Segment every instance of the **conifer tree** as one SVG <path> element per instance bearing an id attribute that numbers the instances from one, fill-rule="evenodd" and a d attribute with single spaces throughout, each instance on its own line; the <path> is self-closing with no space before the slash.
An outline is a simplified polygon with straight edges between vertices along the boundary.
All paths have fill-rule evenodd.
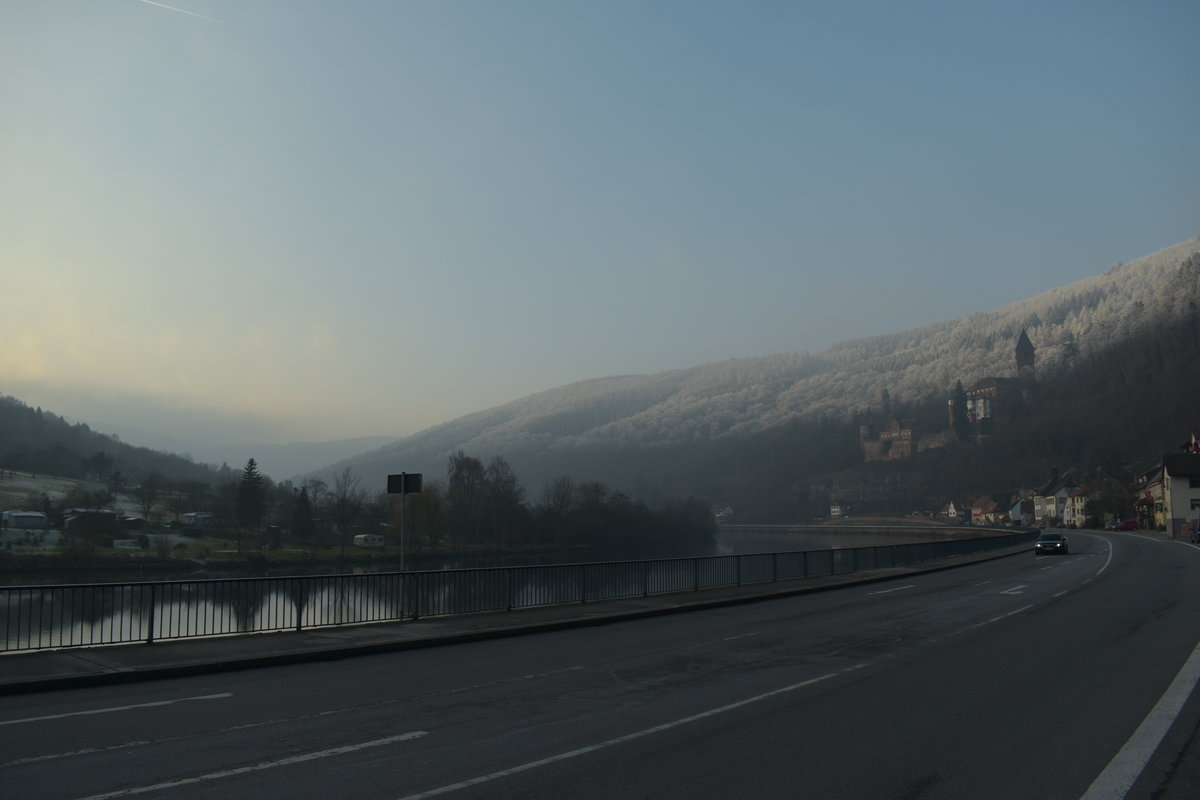
<path id="1" fill-rule="evenodd" d="M 310 543 L 314 540 L 315 528 L 311 502 L 308 495 L 307 487 L 302 487 L 299 494 L 292 514 L 291 525 L 291 534 L 296 540 L 306 543 Z"/>
<path id="2" fill-rule="evenodd" d="M 265 510 L 265 488 L 263 478 L 259 472 L 254 458 L 250 458 L 244 468 L 238 487 L 236 501 L 236 512 L 239 531 L 238 542 L 238 549 L 241 550 L 241 540 L 240 531 L 244 529 L 257 530 L 262 521 Z"/>

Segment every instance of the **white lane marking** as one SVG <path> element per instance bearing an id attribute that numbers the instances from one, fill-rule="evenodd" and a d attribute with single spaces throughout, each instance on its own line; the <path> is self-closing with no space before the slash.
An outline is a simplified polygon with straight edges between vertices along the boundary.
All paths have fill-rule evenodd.
<path id="1" fill-rule="evenodd" d="M 183 702 L 222 699 L 232 697 L 232 693 L 221 693 L 217 694 L 181 698 L 138 704 L 80 711 L 26 718 L 0 721 L 0 726 L 60 719 L 77 716 L 82 716 L 118 712 L 136 709 L 165 706 Z"/>
<path id="2" fill-rule="evenodd" d="M 830 673 L 783 687 L 727 705 L 604 741 L 456 783 L 405 796 L 400 800 L 420 800 L 452 792 L 598 751 L 616 745 L 661 732 L 733 710 L 818 683 L 861 668 L 867 664 L 859 664 L 834 673 Z"/>
<path id="3" fill-rule="evenodd" d="M 905 586 L 896 587 L 888 589 L 869 592 L 868 595 L 879 595 L 913 588 L 917 585 L 907 585 Z"/>
<path id="4" fill-rule="evenodd" d="M 584 667 L 579 665 L 541 673 L 527 674 L 519 677 L 523 680 L 534 680 L 574 671 L 582 670 Z"/>
<path id="5" fill-rule="evenodd" d="M 203 775 L 150 785 L 130 788 L 86 797 L 80 800 L 105 800 L 184 786 L 284 766 L 350 753 L 369 748 L 376 747 L 419 738 L 429 734 L 425 731 L 414 731 L 398 735 L 289 757 L 274 761 L 210 773 Z"/>
<path id="6" fill-rule="evenodd" d="M 1031 604 L 1015 610 L 969 626 L 964 630 L 973 630 L 1005 619 L 1014 615 L 1019 614 L 1031 609 L 1035 606 Z"/>
<path id="7" fill-rule="evenodd" d="M 1053 598 L 1058 598 L 1068 594 L 1070 590 L 1063 590 L 1053 595 Z"/>
<path id="8" fill-rule="evenodd" d="M 154 744 L 152 740 L 140 740 L 102 747 L 90 747 L 70 752 L 49 754 L 27 757 L 0 763 L 0 768 L 5 768 L 27 764 L 53 760 L 115 751 Z"/>
<path id="9" fill-rule="evenodd" d="M 1130 738 L 1089 787 L 1080 800 L 1123 799 L 1138 778 L 1200 680 L 1200 644 L 1198 644 L 1173 681 Z"/>
<path id="10" fill-rule="evenodd" d="M 1106 541 L 1107 545 L 1107 556 L 1105 562 L 1096 574 L 1097 577 L 1103 573 L 1108 568 L 1113 556 L 1113 548 L 1111 542 Z"/>
<path id="11" fill-rule="evenodd" d="M 1006 590 L 1000 592 L 1000 594 L 1008 595 L 1012 595 L 1023 594 L 1022 590 L 1028 585 L 1018 585 Z"/>

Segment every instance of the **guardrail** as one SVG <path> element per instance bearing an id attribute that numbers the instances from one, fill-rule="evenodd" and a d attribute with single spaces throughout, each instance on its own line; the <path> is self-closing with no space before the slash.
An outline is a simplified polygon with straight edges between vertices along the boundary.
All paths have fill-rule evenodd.
<path id="1" fill-rule="evenodd" d="M 994 550 L 1031 541 L 1037 531 L 992 536 L 852 548 L 652 560 L 346 575 L 0 587 L 0 653 L 290 630 L 329 626 L 413 620 L 425 617 L 500 611 L 790 580 L 877 569 Z"/>

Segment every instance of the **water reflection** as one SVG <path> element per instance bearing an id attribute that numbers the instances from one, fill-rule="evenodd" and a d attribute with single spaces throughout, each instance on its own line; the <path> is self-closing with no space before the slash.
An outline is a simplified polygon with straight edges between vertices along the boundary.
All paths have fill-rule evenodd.
<path id="1" fill-rule="evenodd" d="M 0 587 L 0 649 L 5 651 L 283 630 L 572 603 L 803 577 L 872 568 L 958 552 L 949 547 L 971 543 L 963 539 L 930 544 L 928 531 L 909 534 L 857 532 L 799 532 L 765 529 L 723 533 L 715 544 L 719 555 L 687 559 L 389 573 L 56 586 Z M 926 548 L 914 559 L 906 548 Z"/>

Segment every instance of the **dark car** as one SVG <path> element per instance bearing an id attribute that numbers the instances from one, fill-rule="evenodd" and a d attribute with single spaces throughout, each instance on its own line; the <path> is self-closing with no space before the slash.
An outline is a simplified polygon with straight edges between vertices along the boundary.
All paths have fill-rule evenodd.
<path id="1" fill-rule="evenodd" d="M 1127 521 L 1119 522 L 1113 526 L 1112 530 L 1119 531 L 1133 531 L 1139 529 L 1138 523 L 1132 519 Z"/>
<path id="2" fill-rule="evenodd" d="M 1035 545 L 1035 555 L 1048 554 L 1067 554 L 1069 551 L 1067 539 L 1063 534 L 1051 531 L 1046 531 L 1040 535 Z"/>

